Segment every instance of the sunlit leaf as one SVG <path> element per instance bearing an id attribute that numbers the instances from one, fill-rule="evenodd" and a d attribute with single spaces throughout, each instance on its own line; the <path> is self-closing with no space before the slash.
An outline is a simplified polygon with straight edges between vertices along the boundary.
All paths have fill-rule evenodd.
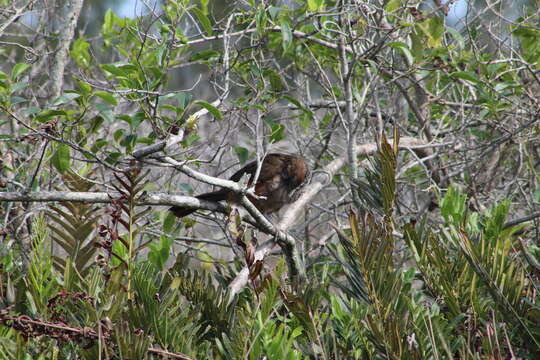
<path id="1" fill-rule="evenodd" d="M 203 107 L 207 110 L 214 115 L 214 117 L 220 120 L 223 119 L 223 116 L 219 109 L 207 102 L 200 100 L 198 100 L 194 102 L 194 103 Z"/>

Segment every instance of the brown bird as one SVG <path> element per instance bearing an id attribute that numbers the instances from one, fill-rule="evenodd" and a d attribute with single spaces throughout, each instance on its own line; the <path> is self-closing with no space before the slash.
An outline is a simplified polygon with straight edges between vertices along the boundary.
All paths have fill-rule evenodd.
<path id="1" fill-rule="evenodd" d="M 264 158 L 259 176 L 255 185 L 255 194 L 266 199 L 258 199 L 248 196 L 249 200 L 264 214 L 270 214 L 278 211 L 285 205 L 293 201 L 292 195 L 299 186 L 302 185 L 307 178 L 309 172 L 308 167 L 304 159 L 300 156 L 277 153 L 271 153 Z M 204 193 L 195 197 L 201 200 L 214 201 L 216 202 L 226 200 L 234 203 L 238 202 L 238 195 L 232 191 L 227 189 L 223 189 L 212 192 Z M 246 165 L 231 176 L 230 180 L 237 182 L 246 174 L 249 174 L 248 186 L 252 186 L 255 174 L 257 170 L 257 162 L 254 161 Z M 198 210 L 179 206 L 173 206 L 169 210 L 178 217 L 184 217 Z"/>

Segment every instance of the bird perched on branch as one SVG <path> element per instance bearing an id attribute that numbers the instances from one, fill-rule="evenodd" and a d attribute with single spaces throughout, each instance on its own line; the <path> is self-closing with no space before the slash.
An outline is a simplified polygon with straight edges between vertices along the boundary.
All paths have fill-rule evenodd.
<path id="1" fill-rule="evenodd" d="M 263 160 L 259 176 L 255 185 L 255 195 L 261 198 L 256 198 L 248 195 L 249 199 L 262 214 L 270 214 L 278 211 L 285 205 L 294 201 L 293 195 L 296 191 L 307 179 L 309 172 L 308 166 L 303 158 L 299 156 L 279 153 L 270 153 Z M 228 189 L 221 189 L 216 191 L 202 194 L 195 197 L 201 200 L 212 201 L 217 202 L 226 200 L 237 204 L 239 195 Z M 257 168 L 257 162 L 253 161 L 246 165 L 231 176 L 229 180 L 237 182 L 245 175 L 249 175 L 248 186 L 252 187 Z M 184 217 L 196 211 L 195 209 L 179 206 L 173 206 L 169 210 L 178 217 Z"/>

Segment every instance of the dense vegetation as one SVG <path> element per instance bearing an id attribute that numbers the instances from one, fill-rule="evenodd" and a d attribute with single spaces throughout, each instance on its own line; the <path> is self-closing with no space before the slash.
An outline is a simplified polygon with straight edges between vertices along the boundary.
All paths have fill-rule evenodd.
<path id="1" fill-rule="evenodd" d="M 134 359 L 157 358 L 204 359 L 536 359 L 540 357 L 540 256 L 539 229 L 540 177 L 540 13 L 532 1 L 513 6 L 470 1 L 467 17 L 454 27 L 445 24 L 450 8 L 436 0 L 431 8 L 420 1 L 253 1 L 223 2 L 170 0 L 146 9 L 136 18 L 119 18 L 111 9 L 85 33 L 83 2 L 1 1 L 0 50 L 0 357 L 8 359 Z M 244 182 L 234 186 L 221 181 L 250 159 L 259 159 L 272 150 L 304 155 L 312 170 L 312 177 L 290 208 L 268 219 L 248 206 L 247 214 L 228 204 L 194 203 L 192 196 L 214 185 L 230 186 L 245 197 Z M 171 204 L 202 208 L 197 215 L 178 220 L 166 210 Z"/>

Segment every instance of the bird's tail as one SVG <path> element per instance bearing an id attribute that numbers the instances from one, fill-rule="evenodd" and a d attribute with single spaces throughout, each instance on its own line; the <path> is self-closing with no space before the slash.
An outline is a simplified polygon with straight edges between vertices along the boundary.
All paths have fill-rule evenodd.
<path id="1" fill-rule="evenodd" d="M 227 199 L 227 193 L 224 189 L 212 192 L 206 193 L 196 196 L 197 199 L 217 202 L 222 201 Z M 175 216 L 181 218 L 187 216 L 191 214 L 197 210 L 197 209 L 180 206 L 174 206 L 169 209 Z"/>

